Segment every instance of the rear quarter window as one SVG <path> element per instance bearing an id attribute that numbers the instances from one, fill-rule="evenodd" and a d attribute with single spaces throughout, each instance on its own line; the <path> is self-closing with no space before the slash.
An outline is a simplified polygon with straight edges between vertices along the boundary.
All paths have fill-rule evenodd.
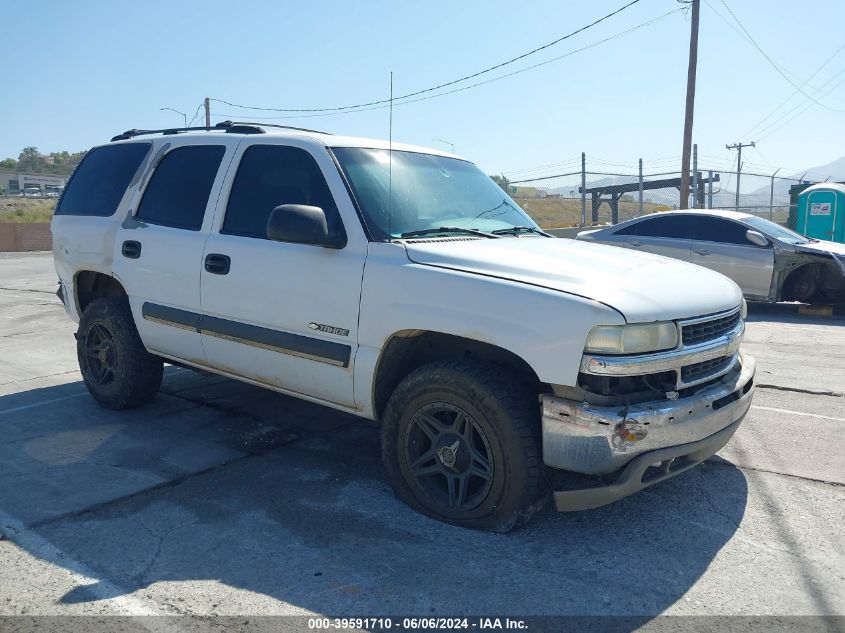
<path id="1" fill-rule="evenodd" d="M 55 210 L 55 215 L 71 215 L 107 217 L 114 214 L 128 186 L 151 147 L 151 143 L 131 143 L 98 147 L 88 152 L 72 176 Z"/>
<path id="2" fill-rule="evenodd" d="M 196 231 L 201 228 L 210 193 L 225 152 L 225 145 L 191 145 L 176 148 L 165 154 L 157 166 L 145 190 L 135 217 L 149 223 L 176 228 Z"/>

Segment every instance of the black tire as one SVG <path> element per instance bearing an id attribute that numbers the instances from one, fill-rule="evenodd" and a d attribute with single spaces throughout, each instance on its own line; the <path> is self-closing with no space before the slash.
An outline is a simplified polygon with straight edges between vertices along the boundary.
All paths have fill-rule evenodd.
<path id="1" fill-rule="evenodd" d="M 77 355 L 84 382 L 89 392 L 99 403 L 108 408 L 118 410 L 140 406 L 152 400 L 158 391 L 162 379 L 163 363 L 161 359 L 147 352 L 138 335 L 127 299 L 100 298 L 91 301 L 82 314 L 77 335 Z"/>
<path id="2" fill-rule="evenodd" d="M 819 298 L 817 296 L 818 288 L 818 270 L 811 266 L 805 266 L 791 273 L 786 282 L 786 293 L 787 299 L 795 300 L 804 303 L 811 303 Z"/>
<path id="3" fill-rule="evenodd" d="M 382 432 L 382 454 L 388 478 L 399 499 L 426 515 L 458 526 L 505 532 L 525 523 L 544 503 L 546 472 L 542 462 L 539 411 L 536 393 L 505 368 L 471 361 L 442 361 L 420 367 L 403 380 L 389 399 L 385 410 Z M 489 474 L 485 469 L 483 454 L 489 456 Z"/>

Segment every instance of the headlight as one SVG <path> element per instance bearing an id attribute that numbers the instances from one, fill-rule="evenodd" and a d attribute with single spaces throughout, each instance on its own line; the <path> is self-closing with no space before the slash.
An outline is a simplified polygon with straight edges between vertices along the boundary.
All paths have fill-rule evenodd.
<path id="1" fill-rule="evenodd" d="M 740 315 L 742 320 L 745 320 L 747 316 L 748 312 L 748 308 L 747 303 L 745 299 L 743 299 L 741 306 L 741 311 Z"/>
<path id="2" fill-rule="evenodd" d="M 617 354 L 633 354 L 666 350 L 675 348 L 678 343 L 678 329 L 674 322 L 656 322 L 647 324 L 632 324 L 621 326 L 596 326 L 590 331 L 585 348 L 585 352 L 594 353 Z"/>

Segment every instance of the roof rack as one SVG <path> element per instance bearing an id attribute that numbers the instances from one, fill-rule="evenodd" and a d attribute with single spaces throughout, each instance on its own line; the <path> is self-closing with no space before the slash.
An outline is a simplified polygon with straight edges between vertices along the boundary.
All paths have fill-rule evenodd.
<path id="1" fill-rule="evenodd" d="M 304 128 L 273 124 L 253 122 L 244 122 L 227 120 L 216 124 L 211 127 L 204 126 L 198 127 L 184 127 L 150 130 L 134 129 L 128 130 L 111 138 L 111 142 L 130 139 L 139 136 L 157 134 L 169 135 L 193 131 L 222 131 L 226 133 L 251 134 L 265 134 L 263 127 L 269 127 L 324 134 L 330 133 Z"/>
<path id="2" fill-rule="evenodd" d="M 223 123 L 234 125 L 254 126 L 265 127 L 269 127 L 299 131 L 315 133 L 327 135 L 332 135 L 331 133 L 323 131 L 306 128 L 290 126 L 278 124 L 255 122 L 227 121 Z"/>

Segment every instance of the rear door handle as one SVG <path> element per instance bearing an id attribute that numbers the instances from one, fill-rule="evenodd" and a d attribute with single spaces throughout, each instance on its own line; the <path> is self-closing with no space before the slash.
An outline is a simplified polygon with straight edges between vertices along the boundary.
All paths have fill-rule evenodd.
<path id="1" fill-rule="evenodd" d="M 638 240 L 633 240 L 628 243 L 632 246 L 637 247 L 638 247 L 642 245 L 642 242 Z"/>
<path id="2" fill-rule="evenodd" d="M 141 243 L 137 241 L 133 240 L 127 240 L 122 243 L 122 247 L 121 251 L 123 256 L 132 259 L 138 259 L 141 254 Z"/>
<path id="3" fill-rule="evenodd" d="M 224 275 L 228 274 L 230 269 L 231 260 L 229 256 L 221 254 L 212 253 L 207 255 L 205 259 L 204 266 L 206 271 L 213 274 Z"/>
<path id="4" fill-rule="evenodd" d="M 703 255 L 709 255 L 710 253 L 710 251 L 706 249 L 697 249 L 694 251 L 696 254 Z"/>

